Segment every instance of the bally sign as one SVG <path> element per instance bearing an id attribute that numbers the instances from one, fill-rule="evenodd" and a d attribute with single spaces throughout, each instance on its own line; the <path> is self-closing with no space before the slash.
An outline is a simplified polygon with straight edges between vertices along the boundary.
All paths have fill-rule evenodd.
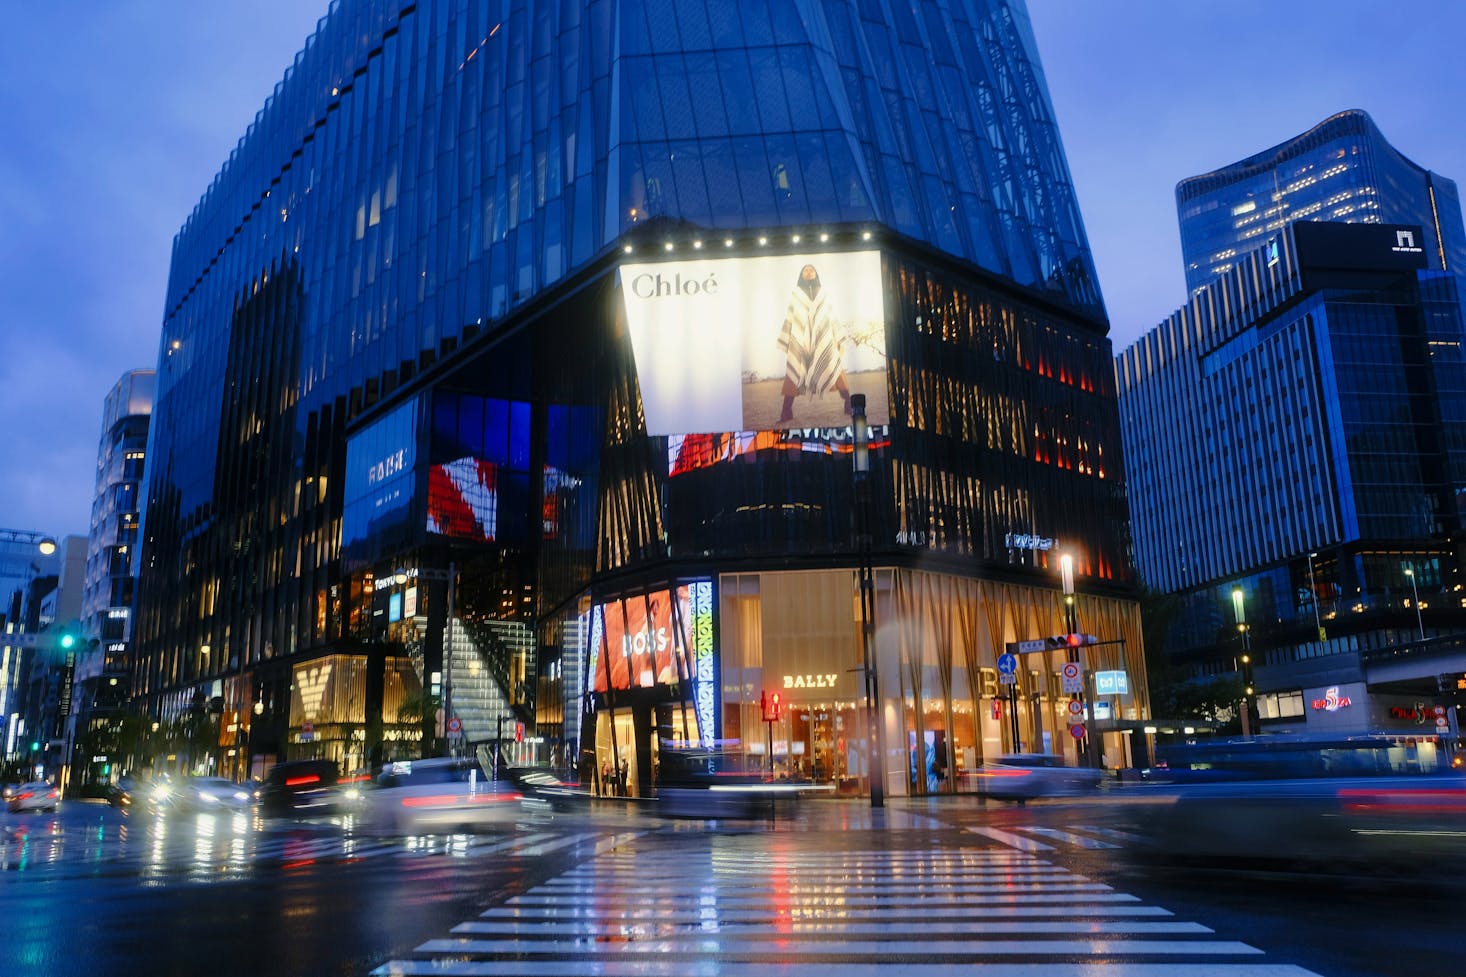
<path id="1" fill-rule="evenodd" d="M 783 675 L 783 688 L 788 689 L 799 689 L 812 688 L 823 689 L 834 688 L 839 674 L 810 674 L 808 675 Z"/>

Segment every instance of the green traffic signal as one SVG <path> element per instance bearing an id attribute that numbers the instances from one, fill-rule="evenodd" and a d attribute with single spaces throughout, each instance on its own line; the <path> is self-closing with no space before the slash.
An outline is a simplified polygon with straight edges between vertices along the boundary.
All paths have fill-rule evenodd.
<path id="1" fill-rule="evenodd" d="M 70 650 L 76 643 L 76 636 L 69 632 L 65 632 L 60 639 L 60 648 Z"/>

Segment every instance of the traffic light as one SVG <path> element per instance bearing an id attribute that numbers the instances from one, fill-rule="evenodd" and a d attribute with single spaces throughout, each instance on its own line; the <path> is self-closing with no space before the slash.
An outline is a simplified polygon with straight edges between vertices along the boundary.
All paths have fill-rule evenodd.
<path id="1" fill-rule="evenodd" d="M 780 694 L 776 692 L 772 695 L 771 704 L 771 717 L 772 721 L 779 721 L 781 717 L 781 707 Z"/>
<path id="2" fill-rule="evenodd" d="M 64 650 L 70 650 L 76 645 L 77 641 L 76 635 L 70 631 L 62 632 L 59 641 L 59 646 Z"/>
<path id="3" fill-rule="evenodd" d="M 779 721 L 781 707 L 780 696 L 779 692 L 769 693 L 765 691 L 761 693 L 760 704 L 761 717 L 762 721 L 770 723 Z"/>
<path id="4" fill-rule="evenodd" d="M 1074 648 L 1097 644 L 1099 640 L 1095 635 L 1079 633 L 1070 633 L 1068 634 L 1056 635 L 1047 637 L 1042 640 L 1046 648 L 1052 650 Z"/>

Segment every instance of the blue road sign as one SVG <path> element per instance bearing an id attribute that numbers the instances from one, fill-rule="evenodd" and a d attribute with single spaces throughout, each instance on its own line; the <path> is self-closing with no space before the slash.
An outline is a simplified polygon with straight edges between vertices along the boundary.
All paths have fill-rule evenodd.
<path id="1" fill-rule="evenodd" d="M 997 657 L 997 668 L 1000 673 L 1009 674 L 1015 674 L 1017 669 L 1018 661 L 1015 655 L 1008 653 L 1003 653 Z"/>

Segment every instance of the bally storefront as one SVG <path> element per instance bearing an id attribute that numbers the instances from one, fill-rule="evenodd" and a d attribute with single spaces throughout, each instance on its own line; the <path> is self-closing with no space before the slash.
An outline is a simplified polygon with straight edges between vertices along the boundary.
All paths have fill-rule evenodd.
<path id="1" fill-rule="evenodd" d="M 870 792 L 871 753 L 855 571 L 832 569 L 727 574 L 692 580 L 595 605 L 577 630 L 586 642 L 583 674 L 582 771 L 602 792 L 641 795 L 655 791 L 663 748 L 715 749 L 749 773 L 808 782 L 837 795 Z M 1068 654 L 1060 649 L 1023 655 L 1012 690 L 1000 681 L 998 659 L 1008 643 L 1064 632 L 1062 605 L 1058 590 L 912 569 L 877 569 L 876 623 L 872 657 L 878 674 L 880 735 L 888 795 L 955 793 L 976 790 L 976 768 L 997 755 L 1018 751 L 1062 754 L 1070 763 L 1081 763 L 1080 742 L 1073 736 L 1060 676 Z M 1132 601 L 1098 596 L 1079 597 L 1079 628 L 1106 643 L 1083 649 L 1081 664 L 1086 671 L 1124 671 L 1129 677 L 1127 693 L 1107 698 L 1105 713 L 1115 727 L 1150 716 L 1140 645 L 1138 606 Z M 1127 765 L 1132 756 L 1125 731 L 1102 733 L 1097 752 L 1109 766 Z M 767 703 L 777 692 L 780 718 L 766 722 Z"/>

